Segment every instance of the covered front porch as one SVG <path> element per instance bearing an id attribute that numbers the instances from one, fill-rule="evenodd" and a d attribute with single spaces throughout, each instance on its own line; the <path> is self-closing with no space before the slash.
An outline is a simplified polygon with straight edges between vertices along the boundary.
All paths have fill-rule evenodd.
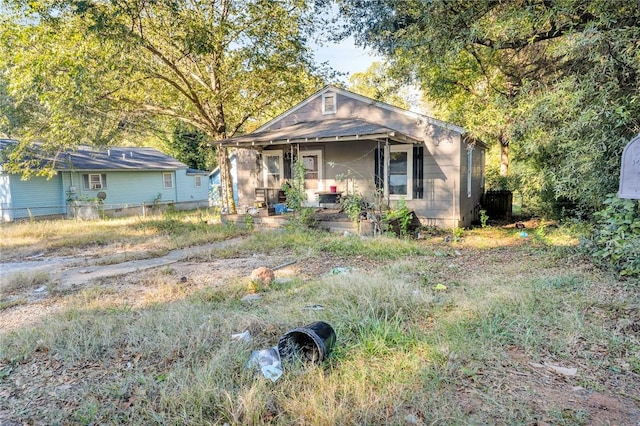
<path id="1" fill-rule="evenodd" d="M 308 207 L 338 207 L 342 198 L 352 194 L 359 194 L 366 198 L 382 193 L 387 202 L 402 198 L 412 200 L 414 190 L 420 187 L 412 177 L 418 176 L 421 184 L 422 155 L 415 155 L 416 147 L 421 147 L 421 141 L 383 126 L 358 119 L 340 120 L 329 119 L 315 122 L 304 122 L 277 129 L 235 137 L 222 142 L 224 146 L 236 148 L 243 173 L 238 179 L 239 211 L 250 207 L 272 209 L 274 205 L 286 202 L 283 189 L 295 176 L 294 164 L 299 161 L 304 165 L 304 175 L 306 200 L 304 205 Z"/>

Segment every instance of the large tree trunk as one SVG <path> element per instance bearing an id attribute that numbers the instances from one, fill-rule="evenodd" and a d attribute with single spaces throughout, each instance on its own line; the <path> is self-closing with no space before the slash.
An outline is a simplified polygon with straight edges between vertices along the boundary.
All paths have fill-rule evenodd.
<path id="1" fill-rule="evenodd" d="M 499 138 L 500 146 L 500 176 L 504 177 L 508 176 L 509 170 L 509 140 L 501 134 Z"/>

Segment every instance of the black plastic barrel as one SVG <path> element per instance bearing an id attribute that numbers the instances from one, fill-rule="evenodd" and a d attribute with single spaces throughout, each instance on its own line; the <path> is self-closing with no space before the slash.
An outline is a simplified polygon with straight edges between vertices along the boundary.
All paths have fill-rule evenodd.
<path id="1" fill-rule="evenodd" d="M 278 346 L 278 350 L 282 359 L 293 360 L 298 360 L 305 362 L 321 363 L 330 353 L 336 341 L 336 334 L 332 327 L 328 324 L 322 321 L 318 321 L 302 327 L 295 328 L 287 332 L 279 339 Z"/>

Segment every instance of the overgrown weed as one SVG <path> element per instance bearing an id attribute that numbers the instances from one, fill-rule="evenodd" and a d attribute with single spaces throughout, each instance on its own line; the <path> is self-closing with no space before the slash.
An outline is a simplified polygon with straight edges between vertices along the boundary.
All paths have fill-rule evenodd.
<path id="1" fill-rule="evenodd" d="M 12 292 L 18 290 L 23 290 L 50 284 L 52 279 L 50 273 L 46 271 L 36 271 L 32 272 L 21 272 L 3 276 L 0 282 L 0 295 Z"/>

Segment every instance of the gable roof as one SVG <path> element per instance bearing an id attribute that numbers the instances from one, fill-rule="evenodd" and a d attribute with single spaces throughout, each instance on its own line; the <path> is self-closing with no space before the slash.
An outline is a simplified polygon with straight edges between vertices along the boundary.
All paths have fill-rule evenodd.
<path id="1" fill-rule="evenodd" d="M 325 120 L 301 122 L 289 126 L 271 130 L 258 131 L 228 139 L 224 142 L 229 144 L 244 145 L 250 144 L 255 146 L 268 145 L 275 143 L 292 143 L 315 142 L 342 141 L 364 139 L 388 138 L 397 142 L 410 143 L 417 143 L 421 141 L 384 126 L 359 119 L 327 119 Z"/>
<path id="2" fill-rule="evenodd" d="M 132 148 L 116 147 L 105 150 L 98 150 L 87 147 L 80 147 L 78 150 L 64 154 L 56 160 L 60 162 L 55 169 L 67 170 L 71 169 L 76 170 L 167 170 L 186 169 L 187 165 L 153 148 Z"/>
<path id="3" fill-rule="evenodd" d="M 309 103 L 328 92 L 336 93 L 359 101 L 367 103 L 386 110 L 401 114 L 414 119 L 419 119 L 427 123 L 462 134 L 467 133 L 465 128 L 422 114 L 418 113 L 394 106 L 385 102 L 377 101 L 373 99 L 338 87 L 333 85 L 327 85 L 291 108 L 259 127 L 255 132 L 259 132 L 265 130 Z"/>
<path id="4" fill-rule="evenodd" d="M 153 148 L 143 147 L 114 147 L 101 150 L 85 146 L 80 146 L 76 150 L 62 153 L 52 156 L 43 156 L 42 160 L 46 163 L 54 163 L 54 170 L 63 171 L 73 170 L 78 171 L 85 170 L 89 171 L 126 170 L 168 170 L 187 169 L 187 165 Z M 0 139 L 0 150 L 4 149 L 16 144 L 15 140 Z"/>

